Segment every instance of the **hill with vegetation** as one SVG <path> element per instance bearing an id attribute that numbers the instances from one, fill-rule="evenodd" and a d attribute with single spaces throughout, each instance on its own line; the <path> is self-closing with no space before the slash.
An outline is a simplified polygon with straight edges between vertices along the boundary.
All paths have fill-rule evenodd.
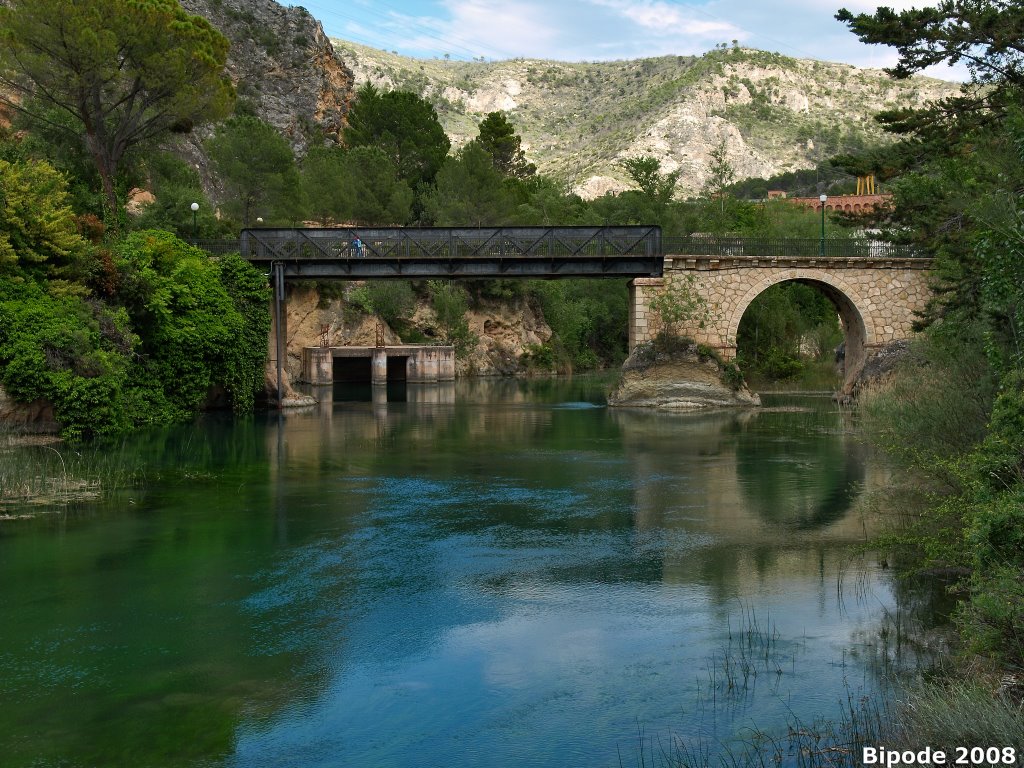
<path id="1" fill-rule="evenodd" d="M 384 90 L 397 89 L 414 92 L 432 103 L 455 148 L 474 138 L 479 122 L 491 111 L 505 111 L 522 138 L 526 154 L 540 172 L 554 176 L 588 199 L 631 186 L 619 162 L 623 157 L 656 156 L 665 172 L 679 171 L 679 191 L 682 196 L 698 195 L 712 176 L 715 150 L 721 148 L 737 179 L 762 178 L 819 165 L 829 157 L 891 140 L 872 117 L 882 109 L 913 108 L 955 92 L 958 85 L 920 76 L 897 82 L 880 70 L 801 59 L 744 48 L 719 48 L 700 57 L 667 56 L 633 60 L 584 63 L 521 59 L 494 62 L 415 59 L 332 38 L 335 53 L 353 73 L 356 87 L 369 82 Z"/>

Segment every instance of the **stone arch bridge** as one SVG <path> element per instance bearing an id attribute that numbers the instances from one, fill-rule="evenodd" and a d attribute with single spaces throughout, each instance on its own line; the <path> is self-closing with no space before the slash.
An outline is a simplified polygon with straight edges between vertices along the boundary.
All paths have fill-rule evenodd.
<path id="1" fill-rule="evenodd" d="M 770 248 L 749 246 L 757 241 L 735 241 L 727 243 L 707 241 L 671 250 L 696 252 L 666 254 L 662 278 L 637 278 L 631 281 L 629 343 L 631 352 L 638 344 L 652 340 L 664 324 L 651 307 L 653 297 L 679 283 L 696 292 L 706 302 L 707 314 L 703 321 L 684 322 L 674 331 L 717 350 L 726 361 L 736 358 L 739 322 L 754 299 L 771 286 L 793 280 L 818 288 L 835 306 L 843 329 L 846 349 L 844 389 L 849 390 L 870 352 L 892 341 L 910 338 L 914 321 L 929 297 L 927 274 L 932 260 L 914 256 L 904 249 L 881 244 L 864 245 L 859 250 L 837 241 L 821 243 L 817 241 L 778 241 L 775 254 Z M 846 247 L 847 253 L 834 253 Z"/>
<path id="2" fill-rule="evenodd" d="M 910 338 L 916 313 L 923 309 L 929 294 L 927 272 L 932 262 L 903 247 L 865 240 L 712 238 L 700 236 L 663 240 L 658 226 L 630 227 L 577 227 L 290 229 L 243 230 L 239 249 L 246 259 L 269 267 L 275 291 L 275 317 L 271 353 L 279 362 L 284 355 L 281 309 L 287 280 L 387 278 L 501 278 L 630 277 L 629 349 L 653 339 L 664 324 L 651 307 L 652 298 L 676 284 L 687 284 L 705 300 L 708 314 L 703 323 L 684 324 L 675 331 L 718 350 L 725 360 L 736 358 L 739 322 L 752 301 L 770 286 L 792 280 L 816 286 L 834 303 L 841 322 L 846 342 L 845 388 L 852 384 L 870 351 L 892 341 Z"/>

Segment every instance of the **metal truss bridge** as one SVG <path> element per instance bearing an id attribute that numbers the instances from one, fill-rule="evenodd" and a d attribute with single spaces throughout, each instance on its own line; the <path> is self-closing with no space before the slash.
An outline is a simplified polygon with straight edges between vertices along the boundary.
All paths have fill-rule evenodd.
<path id="1" fill-rule="evenodd" d="M 270 264 L 281 279 L 458 278 L 661 277 L 665 260 L 659 226 L 587 227 L 563 227 L 442 228 L 402 228 L 246 229 L 241 232 L 240 250 L 242 257 L 254 263 Z"/>

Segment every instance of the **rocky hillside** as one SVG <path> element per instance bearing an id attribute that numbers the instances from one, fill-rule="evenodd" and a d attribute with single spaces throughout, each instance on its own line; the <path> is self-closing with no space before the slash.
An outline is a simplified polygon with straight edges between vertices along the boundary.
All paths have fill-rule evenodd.
<path id="1" fill-rule="evenodd" d="M 236 88 L 238 99 L 237 111 L 254 114 L 275 127 L 286 137 L 300 157 L 311 141 L 320 141 L 322 137 L 337 138 L 342 130 L 353 94 L 353 75 L 334 51 L 319 22 L 302 7 L 285 7 L 272 0 L 179 0 L 186 11 L 206 18 L 232 42 L 226 69 Z M 208 173 L 203 142 L 213 134 L 214 126 L 204 126 L 175 142 L 175 147 L 199 172 L 208 190 L 216 185 Z"/>
<path id="2" fill-rule="evenodd" d="M 456 148 L 476 134 L 478 122 L 490 111 L 506 110 L 523 137 L 527 155 L 542 172 L 562 178 L 586 198 L 625 188 L 625 176 L 618 164 L 620 158 L 641 154 L 657 155 L 666 171 L 681 169 L 680 191 L 684 195 L 698 193 L 707 180 L 712 151 L 723 144 L 738 178 L 762 177 L 813 166 L 831 155 L 872 142 L 888 140 L 871 118 L 881 109 L 897 106 L 914 106 L 956 91 L 957 85 L 925 77 L 893 82 L 883 71 L 787 57 L 748 49 L 715 50 L 701 57 L 664 57 L 615 62 L 575 63 L 524 59 L 496 62 L 462 62 L 413 59 L 335 39 L 334 49 L 354 74 L 356 87 L 368 81 L 380 86 L 414 91 L 433 102 Z"/>

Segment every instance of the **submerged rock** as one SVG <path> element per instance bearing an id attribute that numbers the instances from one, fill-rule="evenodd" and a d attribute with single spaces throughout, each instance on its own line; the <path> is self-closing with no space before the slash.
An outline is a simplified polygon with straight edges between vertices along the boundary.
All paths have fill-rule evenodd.
<path id="1" fill-rule="evenodd" d="M 682 349 L 669 353 L 656 353 L 648 346 L 638 347 L 624 363 L 622 378 L 608 398 L 609 405 L 619 407 L 646 407 L 679 410 L 730 407 L 751 407 L 760 405 L 759 395 L 750 392 L 742 382 L 735 388 L 726 381 L 724 366 L 712 356 L 699 353 L 697 345 L 690 345 Z"/>

